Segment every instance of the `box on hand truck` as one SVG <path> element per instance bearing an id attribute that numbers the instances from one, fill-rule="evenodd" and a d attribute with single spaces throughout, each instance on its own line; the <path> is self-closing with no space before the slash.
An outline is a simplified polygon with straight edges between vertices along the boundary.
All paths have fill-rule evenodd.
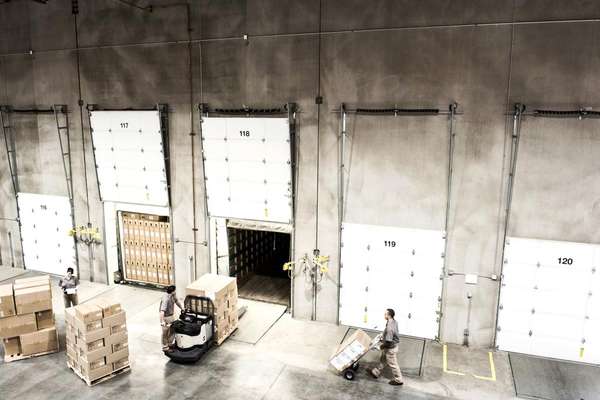
<path id="1" fill-rule="evenodd" d="M 341 374 L 348 380 L 353 380 L 359 367 L 359 360 L 372 349 L 375 349 L 381 340 L 381 334 L 372 339 L 363 331 L 359 329 L 341 343 L 336 351 L 330 359 L 330 364 Z"/>

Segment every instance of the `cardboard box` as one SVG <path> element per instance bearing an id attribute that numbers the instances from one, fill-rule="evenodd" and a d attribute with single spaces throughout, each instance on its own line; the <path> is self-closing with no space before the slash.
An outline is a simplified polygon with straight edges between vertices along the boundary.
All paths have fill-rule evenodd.
<path id="1" fill-rule="evenodd" d="M 21 351 L 23 355 L 29 355 L 47 352 L 57 350 L 58 346 L 56 328 L 49 328 L 38 331 L 21 335 L 20 334 Z"/>
<path id="2" fill-rule="evenodd" d="M 100 339 L 87 343 L 83 342 L 79 344 L 78 348 L 83 352 L 87 353 L 88 352 L 92 352 L 101 348 L 105 347 L 105 339 Z"/>
<path id="3" fill-rule="evenodd" d="M 3 345 L 4 347 L 5 355 L 17 355 L 21 353 L 19 336 L 14 338 L 6 338 L 2 340 Z"/>
<path id="4" fill-rule="evenodd" d="M 17 314 L 26 314 L 41 311 L 52 310 L 52 295 L 49 285 L 42 285 L 44 286 L 39 286 L 20 289 L 15 289 L 14 292 L 15 303 Z"/>
<path id="5" fill-rule="evenodd" d="M 105 318 L 122 312 L 121 304 L 112 302 L 107 300 L 100 299 L 96 299 L 91 301 L 91 303 L 97 306 L 102 309 L 103 314 L 103 318 Z"/>
<path id="6" fill-rule="evenodd" d="M 52 310 L 49 310 L 45 311 L 35 312 L 36 317 L 37 325 L 38 330 L 44 329 L 51 328 L 55 326 L 55 323 L 54 314 Z"/>
<path id="7" fill-rule="evenodd" d="M 126 315 L 125 311 L 121 311 L 120 313 L 107 317 L 103 319 L 103 326 L 106 327 L 112 327 L 116 325 L 121 325 L 126 323 Z"/>
<path id="8" fill-rule="evenodd" d="M 186 295 L 192 295 L 208 297 L 214 301 L 226 297 L 228 292 L 237 294 L 237 287 L 236 278 L 213 274 L 206 274 L 186 287 Z"/>
<path id="9" fill-rule="evenodd" d="M 95 364 L 91 366 L 90 365 L 80 364 L 80 371 L 85 377 L 91 381 L 98 379 L 110 374 L 112 371 L 112 366 L 106 364 L 98 365 L 100 364 Z"/>
<path id="10" fill-rule="evenodd" d="M 107 355 L 107 364 L 111 364 L 129 356 L 129 351 L 128 347 L 126 347 L 114 353 Z"/>
<path id="11" fill-rule="evenodd" d="M 113 363 L 112 368 L 113 371 L 115 371 L 125 367 L 129 365 L 129 357 L 126 357 Z"/>
<path id="12" fill-rule="evenodd" d="M 6 285 L 0 285 L 0 318 L 8 317 L 11 316 L 15 316 L 16 312 L 13 291 L 13 286 L 11 283 Z"/>
<path id="13" fill-rule="evenodd" d="M 76 361 L 78 360 L 79 356 L 78 348 L 77 348 L 67 341 L 66 346 L 66 351 L 67 355 Z"/>
<path id="14" fill-rule="evenodd" d="M 45 283 L 50 284 L 50 276 L 48 275 L 38 275 L 40 276 L 36 276 L 27 278 L 23 278 L 15 279 L 14 284 L 17 285 L 21 285 L 30 283 L 34 283 L 34 286 L 38 286 Z"/>
<path id="15" fill-rule="evenodd" d="M 77 359 L 72 357 L 71 355 L 67 354 L 67 365 L 72 368 L 75 369 L 79 370 L 79 366 L 78 361 Z"/>
<path id="16" fill-rule="evenodd" d="M 73 327 L 75 327 L 76 312 L 74 307 L 70 307 L 65 309 L 65 320 L 67 324 Z"/>
<path id="17" fill-rule="evenodd" d="M 77 340 L 78 344 L 81 342 L 90 343 L 100 339 L 103 339 L 110 335 L 110 328 L 103 328 L 90 332 L 86 332 L 78 331 Z"/>
<path id="18" fill-rule="evenodd" d="M 90 364 L 102 359 L 108 356 L 111 352 L 111 348 L 104 346 L 91 351 L 86 351 L 80 348 L 79 349 L 79 358 L 82 363 L 86 363 Z"/>
<path id="19" fill-rule="evenodd" d="M 93 332 L 99 330 L 103 328 L 102 320 L 93 321 L 88 323 L 87 324 L 76 318 L 75 322 L 75 326 L 80 333 L 88 333 Z"/>
<path id="20" fill-rule="evenodd" d="M 356 360 L 370 349 L 371 343 L 371 338 L 363 331 L 359 329 L 355 332 L 342 343 L 334 354 L 330 359 L 330 364 L 337 370 L 341 372 L 353 364 Z"/>
<path id="21" fill-rule="evenodd" d="M 108 345 L 114 345 L 122 343 L 127 343 L 128 341 L 128 334 L 126 330 L 119 332 L 110 335 L 105 339 L 107 344 Z"/>
<path id="22" fill-rule="evenodd" d="M 75 307 L 76 315 L 76 319 L 85 324 L 88 324 L 94 321 L 102 320 L 103 316 L 103 312 L 101 308 L 95 305 L 90 303 L 79 305 Z"/>
<path id="23" fill-rule="evenodd" d="M 17 315 L 0 319 L 0 337 L 5 338 L 9 338 L 16 337 L 20 335 L 29 333 L 37 331 L 37 326 L 35 314 L 31 313 L 32 314 Z"/>
<path id="24" fill-rule="evenodd" d="M 127 331 L 127 328 L 125 323 L 122 324 L 113 326 L 110 329 L 110 335 L 114 335 L 118 333 L 125 332 Z"/>
<path id="25" fill-rule="evenodd" d="M 111 349 L 112 353 L 116 353 L 126 348 L 128 349 L 128 342 L 126 341 L 124 342 L 122 342 L 111 345 Z"/>
<path id="26" fill-rule="evenodd" d="M 66 339 L 67 343 L 71 344 L 74 346 L 76 346 L 78 342 L 77 337 L 77 330 L 74 328 L 67 326 L 66 331 Z"/>

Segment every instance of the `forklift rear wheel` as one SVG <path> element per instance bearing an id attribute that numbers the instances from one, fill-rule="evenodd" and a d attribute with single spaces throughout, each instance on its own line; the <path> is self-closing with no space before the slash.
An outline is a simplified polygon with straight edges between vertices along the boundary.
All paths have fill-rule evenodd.
<path id="1" fill-rule="evenodd" d="M 357 371 L 360 365 L 359 362 L 355 362 L 351 367 L 353 371 Z"/>
<path id="2" fill-rule="evenodd" d="M 355 376 L 355 375 L 354 371 L 350 368 L 349 368 L 344 371 L 344 378 L 348 380 L 353 380 Z"/>

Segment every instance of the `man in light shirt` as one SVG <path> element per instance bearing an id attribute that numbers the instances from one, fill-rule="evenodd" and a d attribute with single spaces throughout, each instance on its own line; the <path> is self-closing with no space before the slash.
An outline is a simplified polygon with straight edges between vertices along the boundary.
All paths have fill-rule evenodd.
<path id="1" fill-rule="evenodd" d="M 399 338 L 398 324 L 394 318 L 395 314 L 394 309 L 387 309 L 384 316 L 386 320 L 386 326 L 382 336 L 380 348 L 381 352 L 380 361 L 377 367 L 373 368 L 370 372 L 373 377 L 378 379 L 386 365 L 391 369 L 393 375 L 393 379 L 389 381 L 390 385 L 398 386 L 403 385 L 403 377 L 397 361 L 397 357 Z"/>
<path id="2" fill-rule="evenodd" d="M 176 286 L 168 286 L 160 304 L 160 319 L 162 330 L 162 343 L 163 351 L 168 351 L 174 340 L 174 334 L 171 325 L 174 321 L 174 306 L 176 305 L 183 310 L 183 307 L 176 295 Z"/>
<path id="3" fill-rule="evenodd" d="M 74 276 L 74 270 L 70 266 L 67 270 L 66 276 L 59 280 L 59 286 L 63 291 L 64 304 L 65 308 L 67 308 L 78 305 L 77 287 L 79 283 L 78 277 Z"/>

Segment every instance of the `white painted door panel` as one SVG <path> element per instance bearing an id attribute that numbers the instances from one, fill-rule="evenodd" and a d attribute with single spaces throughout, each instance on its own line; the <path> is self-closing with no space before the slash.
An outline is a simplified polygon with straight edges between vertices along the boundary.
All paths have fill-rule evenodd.
<path id="1" fill-rule="evenodd" d="M 23 244 L 23 250 L 26 268 L 29 269 L 52 274 L 63 275 L 68 267 L 75 268 L 75 243 L 73 237 L 68 235 L 72 227 L 72 220 L 70 203 L 68 197 L 25 193 L 18 193 L 18 203 L 21 221 L 21 233 Z"/>
<path id="2" fill-rule="evenodd" d="M 160 123 L 160 115 L 158 111 L 90 111 L 90 121 L 99 183 L 102 200 L 115 202 L 162 206 L 169 206 L 165 160 Z"/>
<path id="3" fill-rule="evenodd" d="M 386 308 L 394 308 L 401 334 L 434 339 L 438 334 L 440 298 L 442 289 L 444 238 L 443 232 L 370 225 L 344 223 L 342 233 L 340 308 L 340 324 L 381 331 L 385 325 L 383 315 Z"/>
<path id="4" fill-rule="evenodd" d="M 238 118 L 204 117 L 202 123 L 203 152 L 209 214 L 214 217 L 222 217 L 283 223 L 291 223 L 292 217 L 291 155 L 288 118 Z"/>
<path id="5" fill-rule="evenodd" d="M 600 326 L 596 311 L 600 302 L 600 281 L 597 270 L 600 257 L 600 246 L 588 244 L 519 238 L 508 238 L 505 247 L 505 256 L 498 319 L 497 345 L 499 349 L 579 362 L 600 363 L 600 353 L 596 347 L 600 345 L 596 338 L 600 336 Z"/>

